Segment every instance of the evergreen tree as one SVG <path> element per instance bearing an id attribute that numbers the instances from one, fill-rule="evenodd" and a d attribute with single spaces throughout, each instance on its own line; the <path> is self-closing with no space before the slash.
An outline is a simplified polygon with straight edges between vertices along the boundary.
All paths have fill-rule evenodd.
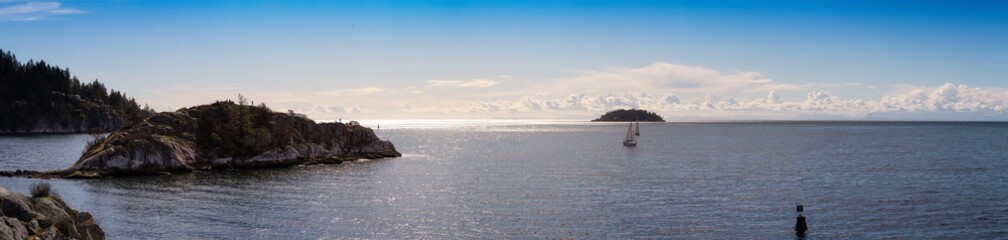
<path id="1" fill-rule="evenodd" d="M 83 83 L 76 77 L 71 75 L 69 69 L 50 65 L 44 61 L 37 61 L 30 60 L 26 63 L 21 63 L 13 53 L 0 49 L 0 132 L 18 132 L 33 128 L 40 123 L 47 123 L 50 127 L 57 126 L 64 128 L 82 125 L 95 117 L 87 115 L 94 113 L 93 106 L 107 106 L 114 110 L 121 123 L 135 117 L 143 117 L 151 115 L 141 110 L 134 100 L 117 91 L 109 91 L 105 85 L 96 80 L 89 83 Z"/>

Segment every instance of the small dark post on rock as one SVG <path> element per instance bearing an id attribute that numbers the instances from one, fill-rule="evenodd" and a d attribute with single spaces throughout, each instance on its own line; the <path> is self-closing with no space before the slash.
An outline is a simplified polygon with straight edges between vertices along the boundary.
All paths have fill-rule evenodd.
<path id="1" fill-rule="evenodd" d="M 795 227 L 796 233 L 799 237 L 804 237 L 805 233 L 808 228 L 806 224 L 806 220 L 804 216 L 802 215 L 803 211 L 803 205 L 799 204 L 798 204 L 796 208 L 798 214 Z"/>

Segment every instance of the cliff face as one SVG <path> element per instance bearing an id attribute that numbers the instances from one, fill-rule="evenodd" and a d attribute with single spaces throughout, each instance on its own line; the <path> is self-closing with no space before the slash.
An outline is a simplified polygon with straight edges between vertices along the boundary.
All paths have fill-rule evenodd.
<path id="1" fill-rule="evenodd" d="M 59 196 L 29 197 L 8 191 L 0 186 L 0 239 L 104 239 L 104 233 L 89 213 L 85 212 L 79 212 L 70 208 Z"/>
<path id="2" fill-rule="evenodd" d="M 395 157 L 401 156 L 390 142 L 378 139 L 372 130 L 355 124 L 329 123 L 316 123 L 309 119 L 290 114 L 273 112 L 266 108 L 241 105 L 230 102 L 219 102 L 170 112 L 158 113 L 140 123 L 120 129 L 101 139 L 97 139 L 88 146 L 87 150 L 73 166 L 63 172 L 63 177 L 97 177 L 111 175 L 144 174 L 155 172 L 183 172 L 205 169 L 284 166 L 319 163 L 338 163 L 349 159 Z"/>

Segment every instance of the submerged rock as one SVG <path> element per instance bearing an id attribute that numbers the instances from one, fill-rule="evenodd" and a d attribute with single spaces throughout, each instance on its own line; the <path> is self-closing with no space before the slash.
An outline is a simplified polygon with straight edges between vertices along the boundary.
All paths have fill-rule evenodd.
<path id="1" fill-rule="evenodd" d="M 58 196 L 51 196 L 29 197 L 16 193 L 10 192 L 0 186 L 0 239 L 104 239 L 104 233 L 94 218 L 88 212 L 79 212 L 71 208 Z"/>
<path id="2" fill-rule="evenodd" d="M 29 171 L 19 173 L 8 171 L 0 174 L 10 176 L 78 178 L 91 178 L 109 176 L 159 174 L 213 169 L 273 167 L 307 164 L 334 163 L 362 158 L 380 158 L 401 156 L 392 143 L 378 138 L 371 129 L 352 123 L 317 123 L 298 114 L 273 112 L 264 106 L 251 106 L 226 101 L 156 114 L 139 123 L 122 128 L 102 138 L 97 138 L 90 142 L 85 151 L 77 162 L 66 170 L 42 173 Z"/>

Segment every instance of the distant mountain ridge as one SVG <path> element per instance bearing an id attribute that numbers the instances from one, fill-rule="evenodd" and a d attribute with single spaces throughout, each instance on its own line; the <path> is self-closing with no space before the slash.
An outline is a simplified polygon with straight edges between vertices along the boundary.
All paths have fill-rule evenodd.
<path id="1" fill-rule="evenodd" d="M 30 60 L 26 63 L 19 62 L 13 53 L 0 49 L 0 133 L 57 133 L 108 132 L 118 129 L 126 123 L 149 116 L 154 112 L 147 107 L 141 108 L 134 99 L 114 90 L 109 91 L 105 85 L 96 80 L 89 83 L 83 83 L 69 73 L 69 69 L 62 69 L 42 61 L 37 62 Z"/>

